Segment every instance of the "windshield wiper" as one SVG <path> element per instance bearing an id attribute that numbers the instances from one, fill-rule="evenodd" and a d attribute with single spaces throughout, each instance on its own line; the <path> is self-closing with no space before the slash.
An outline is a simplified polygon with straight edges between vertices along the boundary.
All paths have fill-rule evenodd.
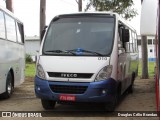
<path id="1" fill-rule="evenodd" d="M 77 55 L 71 51 L 67 51 L 59 50 L 48 50 L 44 52 L 48 52 L 61 53 L 71 53 L 73 55 Z"/>
<path id="2" fill-rule="evenodd" d="M 103 54 L 93 51 L 92 51 L 81 49 L 77 48 L 79 49 L 67 50 L 65 51 L 68 51 L 73 52 L 71 51 L 78 52 L 83 52 L 95 54 L 101 56 L 105 56 Z"/>
<path id="3" fill-rule="evenodd" d="M 53 52 L 58 53 L 65 52 L 61 50 L 48 50 L 44 52 Z"/>

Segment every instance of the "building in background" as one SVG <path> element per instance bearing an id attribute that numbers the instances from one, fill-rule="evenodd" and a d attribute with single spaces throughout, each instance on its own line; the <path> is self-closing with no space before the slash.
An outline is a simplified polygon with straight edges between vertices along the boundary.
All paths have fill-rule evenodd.
<path id="1" fill-rule="evenodd" d="M 32 55 L 31 56 L 33 60 L 34 62 L 35 60 L 35 56 L 37 55 L 37 51 L 39 51 L 40 47 L 40 38 L 37 36 L 33 36 L 35 37 L 25 37 L 25 46 L 26 54 Z"/>
<path id="2" fill-rule="evenodd" d="M 155 62 L 156 58 L 156 54 L 155 45 L 155 36 L 147 36 L 148 47 L 147 45 L 148 49 L 148 61 L 153 62 Z M 141 60 L 142 56 L 141 43 L 141 36 L 138 36 L 138 43 L 139 57 Z"/>

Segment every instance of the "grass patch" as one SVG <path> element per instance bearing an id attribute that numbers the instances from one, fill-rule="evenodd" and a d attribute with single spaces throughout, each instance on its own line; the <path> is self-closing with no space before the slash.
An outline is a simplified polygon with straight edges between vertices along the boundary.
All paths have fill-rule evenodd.
<path id="1" fill-rule="evenodd" d="M 148 62 L 148 71 L 149 77 L 153 77 L 155 73 L 154 72 L 155 62 Z M 142 73 L 142 62 L 140 60 L 139 62 L 138 75 L 139 76 L 141 77 Z"/>
<path id="2" fill-rule="evenodd" d="M 36 68 L 35 63 L 30 63 L 32 64 L 26 64 L 25 75 L 27 77 L 34 77 L 35 75 L 35 66 Z"/>

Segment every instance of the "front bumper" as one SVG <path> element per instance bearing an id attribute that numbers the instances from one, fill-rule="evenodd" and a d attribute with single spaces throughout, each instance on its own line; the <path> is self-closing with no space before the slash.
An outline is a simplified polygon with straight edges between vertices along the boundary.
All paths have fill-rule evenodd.
<path id="1" fill-rule="evenodd" d="M 40 78 L 36 76 L 35 79 L 35 92 L 36 96 L 42 99 L 52 100 L 59 101 L 59 97 L 61 94 L 65 95 L 63 94 L 71 95 L 76 97 L 76 101 L 74 102 L 109 102 L 114 100 L 116 94 L 117 88 L 117 83 L 114 79 L 110 78 L 109 79 L 97 82 L 84 83 L 70 82 L 59 82 L 49 81 L 41 79 Z M 80 94 L 61 93 L 55 92 L 49 87 L 53 85 L 74 86 L 87 86 L 87 88 L 84 93 Z"/>

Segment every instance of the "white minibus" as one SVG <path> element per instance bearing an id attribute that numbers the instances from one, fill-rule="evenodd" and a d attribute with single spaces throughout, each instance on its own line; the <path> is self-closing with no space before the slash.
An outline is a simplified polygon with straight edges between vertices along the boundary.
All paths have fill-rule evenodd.
<path id="1" fill-rule="evenodd" d="M 134 80 L 137 75 L 138 71 L 138 65 L 139 57 L 138 59 L 137 36 L 136 31 L 131 27 L 125 21 L 120 18 L 118 14 L 114 13 L 96 12 L 98 13 L 83 13 L 67 14 L 59 15 L 53 18 L 43 37 L 39 53 L 37 57 L 36 73 L 35 80 L 35 92 L 37 96 L 41 99 L 42 106 L 46 109 L 53 109 L 56 103 L 70 103 L 91 102 L 100 103 L 104 104 L 106 110 L 113 111 L 115 107 L 117 102 L 122 94 L 126 91 L 132 92 L 132 88 Z"/>
<path id="2" fill-rule="evenodd" d="M 23 23 L 14 16 L 11 12 L 4 8 L 0 7 L 0 98 L 9 98 L 13 92 L 15 86 L 17 86 L 21 84 L 24 80 L 25 61 L 25 57 L 24 38 Z"/>

